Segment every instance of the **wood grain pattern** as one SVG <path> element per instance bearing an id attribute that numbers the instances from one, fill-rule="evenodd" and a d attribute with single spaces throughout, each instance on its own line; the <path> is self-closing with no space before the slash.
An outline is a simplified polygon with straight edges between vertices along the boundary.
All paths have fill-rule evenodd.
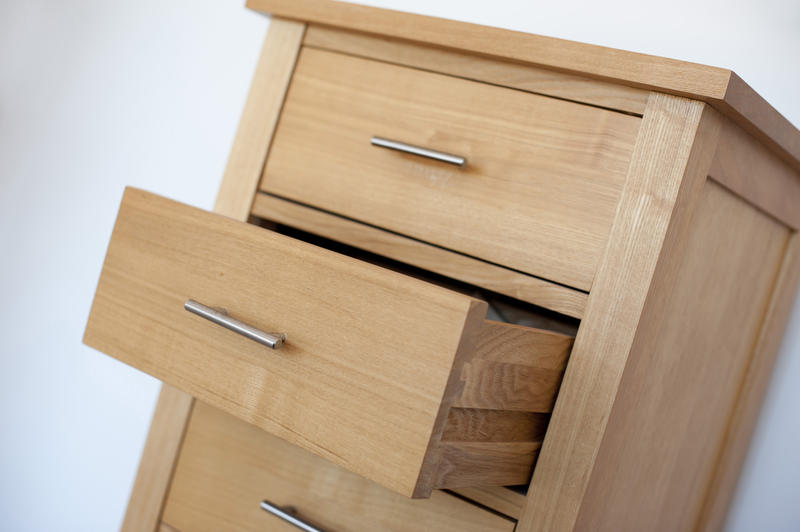
<path id="1" fill-rule="evenodd" d="M 754 349 L 753 354 L 740 388 L 720 451 L 696 530 L 712 532 L 723 528 L 728 511 L 755 427 L 760 409 L 771 377 L 774 364 L 800 279 L 800 242 L 796 230 L 791 237 L 784 256 L 781 270 Z"/>
<path id="2" fill-rule="evenodd" d="M 694 530 L 734 405 L 771 297 L 789 233 L 787 228 L 709 179 L 706 184 L 692 218 L 684 251 L 669 258 L 678 262 L 676 276 L 663 286 L 659 312 L 648 317 L 661 322 L 649 329 L 640 327 L 628 358 L 591 477 L 576 528 L 602 531 L 662 529 L 667 530 Z"/>
<path id="3" fill-rule="evenodd" d="M 453 403 L 455 407 L 533 412 L 551 412 L 563 375 L 563 371 L 518 364 L 512 364 L 475 359 L 463 364 L 461 376 L 463 383 L 463 390 Z"/>
<path id="4" fill-rule="evenodd" d="M 524 301 L 576 318 L 582 317 L 588 295 L 582 292 L 434 246 L 387 231 L 316 209 L 307 207 L 269 195 L 261 193 L 256 195 L 252 211 L 253 215 L 319 235 L 396 260 Z"/>
<path id="5" fill-rule="evenodd" d="M 717 115 L 700 102 L 654 93 L 648 102 L 604 258 L 601 263 L 565 376 L 531 484 L 526 505 L 520 518 L 519 531 L 572 530 L 576 523 L 593 470 L 597 466 L 596 453 L 606 431 L 606 424 L 635 336 L 645 330 L 640 325 L 640 318 L 656 275 L 659 258 L 671 256 L 684 234 L 691 209 L 696 202 L 711 163 L 720 127 Z"/>
<path id="6" fill-rule="evenodd" d="M 84 337 L 86 343 L 286 439 L 405 494 L 414 493 L 430 440 L 442 429 L 464 357 L 471 353 L 487 307 L 484 302 L 300 242 L 247 224 L 243 224 L 134 189 L 126 189 Z M 189 298 L 229 310 L 233 316 L 266 330 L 275 329 L 288 334 L 287 345 L 275 352 L 182 310 L 184 301 Z"/>
<path id="7" fill-rule="evenodd" d="M 481 328 L 475 347 L 475 358 L 480 360 L 532 366 L 539 368 L 557 371 L 561 371 L 565 369 L 568 357 L 574 341 L 574 337 L 569 335 L 546 330 L 489 320 L 485 320 Z"/>
<path id="8" fill-rule="evenodd" d="M 492 410 L 452 407 L 449 412 L 448 419 L 441 441 L 526 442 L 536 441 L 542 442 L 550 415 L 543 413 L 516 411 Z"/>
<path id="9" fill-rule="evenodd" d="M 645 107 L 648 91 L 555 71 L 515 62 L 499 60 L 443 48 L 426 46 L 403 40 L 357 32 L 347 31 L 328 26 L 310 25 L 303 39 L 303 45 L 331 50 L 474 80 L 579 102 L 641 115 Z"/>
<path id="10" fill-rule="evenodd" d="M 796 168 L 800 168 L 800 132 L 732 71 L 726 69 L 507 30 L 330 0 L 247 0 L 247 7 L 288 18 L 450 48 L 510 60 L 621 84 L 705 101 L 744 127 L 759 133 L 760 138 Z"/>
<path id="11" fill-rule="evenodd" d="M 231 531 L 296 530 L 259 509 L 259 501 L 266 499 L 280 506 L 292 506 L 303 517 L 325 530 L 340 532 L 371 530 L 406 532 L 423 530 L 449 532 L 512 532 L 514 522 L 482 509 L 447 493 L 435 491 L 429 499 L 417 500 L 404 497 L 343 469 L 203 403 L 198 403 L 194 412 L 164 513 L 164 520 L 177 529 L 195 532 L 227 530 Z"/>
<path id="12" fill-rule="evenodd" d="M 193 399 L 188 395 L 169 385 L 163 385 L 160 392 L 136 477 L 121 528 L 121 532 L 155 531 L 158 527 L 164 502 L 185 433 L 186 423 L 193 406 Z"/>
<path id="13" fill-rule="evenodd" d="M 321 50 L 302 49 L 260 185 L 264 191 L 340 214 L 465 254 L 588 291 L 611 224 L 640 119 L 636 117 L 531 94 Z M 369 145 L 373 134 L 467 157 L 464 169 Z"/>
<path id="14" fill-rule="evenodd" d="M 712 177 L 753 204 L 795 230 L 800 229 L 800 172 L 794 170 L 750 135 L 731 121 L 725 120 L 712 167 L 709 172 Z"/>
<path id="15" fill-rule="evenodd" d="M 285 94 L 290 81 L 305 29 L 305 24 L 273 17 L 263 45 L 224 175 L 215 204 L 215 211 L 241 221 L 247 218 L 272 137 L 283 103 Z"/>
<path id="16" fill-rule="evenodd" d="M 434 483 L 437 488 L 448 489 L 480 485 L 493 486 L 520 485 L 529 482 L 531 473 L 541 442 L 452 442 L 440 442 L 439 448 L 438 467 Z"/>
<path id="17" fill-rule="evenodd" d="M 507 488 L 501 487 L 492 487 L 476 488 L 472 487 L 470 488 L 459 488 L 452 490 L 457 494 L 483 505 L 503 514 L 515 519 L 519 517 L 523 505 L 526 497 L 522 494 Z"/>

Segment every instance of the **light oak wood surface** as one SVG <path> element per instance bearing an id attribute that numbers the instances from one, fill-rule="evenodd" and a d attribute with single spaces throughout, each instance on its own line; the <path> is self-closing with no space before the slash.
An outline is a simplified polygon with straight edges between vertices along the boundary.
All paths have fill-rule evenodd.
<path id="1" fill-rule="evenodd" d="M 160 392 L 134 484 L 121 528 L 121 532 L 155 531 L 158 527 L 164 502 L 184 436 L 186 424 L 194 402 L 192 397 L 165 383 Z"/>
<path id="2" fill-rule="evenodd" d="M 800 229 L 800 172 L 794 170 L 776 155 L 768 150 L 748 133 L 729 120 L 723 122 L 723 128 L 709 175 L 748 201 L 795 230 Z"/>
<path id="3" fill-rule="evenodd" d="M 641 115 L 646 105 L 648 91 L 551 70 L 539 68 L 517 62 L 505 61 L 443 48 L 427 46 L 408 41 L 358 32 L 347 31 L 328 26 L 310 25 L 303 39 L 304 46 L 311 46 L 379 60 L 492 84 L 594 105 Z"/>
<path id="4" fill-rule="evenodd" d="M 497 391 L 545 366 L 547 348 L 539 342 L 537 363 L 533 363 L 525 344 L 535 337 L 504 326 L 493 331 L 471 307 L 472 350 L 458 347 L 452 363 L 462 369 L 440 374 L 437 399 L 414 397 L 418 404 L 440 402 L 438 412 L 431 414 L 416 487 L 408 478 L 406 494 L 423 495 L 430 486 L 456 486 L 495 475 L 497 481 L 529 475 L 533 461 L 537 461 L 527 497 L 501 487 L 460 487 L 456 492 L 518 519 L 517 532 L 548 530 L 720 530 L 747 448 L 800 273 L 797 243 L 800 137 L 797 130 L 735 74 L 727 70 L 501 30 L 325 0 L 250 0 L 247 5 L 302 22 L 275 19 L 262 54 L 217 203 L 217 211 L 242 222 L 250 213 L 583 319 L 554 411 L 537 403 L 517 412 Z M 548 264 L 536 276 L 499 265 L 495 256 L 481 259 L 468 253 L 336 214 L 326 199 L 314 208 L 273 195 L 254 193 L 279 123 L 301 45 L 307 54 L 346 55 L 346 61 L 372 63 L 469 86 L 481 81 L 522 97 L 587 108 L 574 101 L 642 116 L 631 138 L 631 151 L 616 182 L 616 198 L 592 270 L 573 263 L 560 270 Z M 308 471 L 336 471 L 372 490 L 384 490 L 226 414 L 203 434 L 218 431 L 217 458 L 196 460 L 195 472 L 183 478 L 184 498 L 169 513 L 187 520 L 185 529 L 160 515 L 193 401 L 191 397 L 166 385 L 157 407 L 123 530 L 229 529 L 237 507 L 222 477 L 228 460 L 259 438 L 231 441 L 225 422 L 242 426 L 316 462 Z M 231 411 L 263 426 L 274 421 L 257 414 L 268 400 L 255 391 L 271 384 L 266 361 L 243 347 L 229 355 L 250 377 L 242 393 L 240 380 L 223 378 L 229 368 L 210 356 L 197 364 L 236 400 L 209 393 L 208 399 Z M 406 526 L 417 514 L 436 531 L 450 526 L 439 511 L 403 505 L 441 500 L 445 494 L 434 490 L 430 500 L 385 503 L 368 497 L 370 515 L 387 519 L 383 528 Z M 145 339 L 136 346 L 138 356 L 152 344 L 151 329 L 131 304 L 117 310 L 114 319 Z M 263 481 L 283 493 L 296 487 L 285 462 L 260 471 Z M 187 364 L 171 357 L 171 349 L 153 350 L 148 362 L 177 376 Z M 317 447 L 320 423 L 308 440 L 282 433 L 334 461 L 336 446 Z M 323 484 L 339 500 L 354 484 L 327 476 Z M 328 82 L 340 74 L 317 64 L 304 76 Z M 463 514 L 478 524 L 489 514 L 448 506 L 448 519 Z M 196 511 L 188 496 L 201 485 L 210 502 Z M 553 370 L 562 372 L 566 358 L 552 336 Z M 298 418 L 294 389 L 277 408 Z M 577 290 L 553 281 L 583 270 Z M 148 300 L 163 312 L 173 285 Z M 261 259 L 241 264 L 249 275 L 263 268 Z M 377 83 L 362 92 L 365 99 L 386 88 Z M 403 434 L 395 430 L 385 440 L 405 444 Z M 217 514 L 194 526 L 207 507 Z M 135 283 L 122 298 L 136 302 Z M 264 457 L 258 449 L 243 471 Z M 225 489 L 222 506 L 211 494 Z M 148 287 L 163 273 L 160 269 L 146 280 Z M 299 394 L 305 403 L 326 399 Z M 329 380 L 313 391 L 330 392 Z M 212 286 L 221 279 L 196 276 Z M 232 296 L 226 305 L 234 309 L 240 300 Z M 260 524 L 264 515 L 260 510 L 251 516 Z M 186 444 L 180 456 L 194 454 Z M 445 228 L 460 230 L 450 219 Z M 186 390 L 187 379 L 174 381 Z M 207 242 L 199 247 L 217 253 Z"/>
<path id="5" fill-rule="evenodd" d="M 330 0 L 246 0 L 249 8 L 297 20 L 396 38 L 495 57 L 649 90 L 705 101 L 752 133 L 800 170 L 800 131 L 731 70 L 560 39 L 420 15 Z"/>
<path id="6" fill-rule="evenodd" d="M 653 93 L 648 102 L 607 248 L 579 330 L 550 424 L 530 486 L 527 503 L 520 518 L 520 530 L 573 530 L 584 502 L 587 486 L 597 465 L 597 451 L 606 432 L 607 415 L 614 403 L 619 383 L 636 335 L 642 333 L 640 318 L 656 275 L 659 257 L 671 251 L 669 240 L 680 241 L 689 211 L 698 196 L 712 159 L 720 127 L 717 115 L 700 102 Z"/>
<path id="7" fill-rule="evenodd" d="M 487 487 L 485 488 L 461 488 L 453 490 L 455 493 L 479 503 L 503 514 L 513 518 L 518 518 L 526 497 L 522 494 L 507 488 L 501 487 Z"/>
<path id="8" fill-rule="evenodd" d="M 604 247 L 640 121 L 637 117 L 531 94 L 326 51 L 302 49 L 261 182 L 262 191 L 318 207 L 456 251 L 583 290 L 588 290 Z M 463 169 L 369 145 L 373 134 L 466 157 L 467 165 Z"/>
<path id="9" fill-rule="evenodd" d="M 671 317 L 637 334 L 615 400 L 576 528 L 602 531 L 659 529 L 668 530 L 691 530 L 696 525 L 728 423 L 772 294 L 789 235 L 789 229 L 712 181 L 707 181 L 691 221 L 684 251 L 670 258 L 678 263 L 676 275 L 669 283 L 659 315 Z"/>
<path id="10" fill-rule="evenodd" d="M 549 413 L 573 339 L 559 333 L 485 321 L 486 302 L 340 255 L 263 229 L 211 214 L 135 189 L 128 189 L 122 202 L 85 334 L 86 343 L 288 440 L 407 495 L 428 496 L 433 486 L 470 485 L 510 484 L 527 475 L 542 436 L 530 442 L 484 442 L 481 446 L 449 440 L 445 451 L 438 448 L 450 406 Z M 275 352 L 185 311 L 182 304 L 189 298 L 228 310 L 234 317 L 264 330 L 276 330 L 287 334 L 287 344 Z M 446 476 L 439 471 L 443 457 L 449 457 Z"/>
<path id="11" fill-rule="evenodd" d="M 582 317 L 588 295 L 584 292 L 567 287 L 457 253 L 388 231 L 263 193 L 258 193 L 253 203 L 252 214 L 267 220 L 283 224 L 325 237 L 399 261 L 549 309 L 568 316 L 578 318 Z"/>
<path id="12" fill-rule="evenodd" d="M 126 189 L 84 337 L 86 343 L 286 439 L 408 495 L 415 492 L 430 440 L 440 432 L 463 361 L 471 350 L 486 311 L 486 303 L 258 228 L 199 210 L 134 189 Z M 275 352 L 185 311 L 182 306 L 188 297 L 229 311 L 234 317 L 259 328 L 287 333 L 288 342 Z"/>
<path id="13" fill-rule="evenodd" d="M 513 521 L 484 510 L 452 495 L 436 490 L 429 499 L 419 500 L 404 497 L 283 441 L 199 401 L 193 414 L 164 513 L 164 521 L 181 532 L 296 530 L 260 509 L 259 502 L 266 499 L 282 507 L 293 506 L 300 516 L 325 530 L 340 532 L 371 530 L 445 532 L 514 531 Z"/>

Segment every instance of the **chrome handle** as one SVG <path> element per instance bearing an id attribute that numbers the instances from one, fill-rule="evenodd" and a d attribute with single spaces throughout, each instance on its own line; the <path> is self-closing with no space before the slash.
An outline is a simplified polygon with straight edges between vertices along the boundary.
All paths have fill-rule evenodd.
<path id="1" fill-rule="evenodd" d="M 438 161 L 447 163 L 462 167 L 466 165 L 466 159 L 463 157 L 408 144 L 401 142 L 388 139 L 377 136 L 373 136 L 370 141 L 373 146 L 385 148 L 424 157 Z"/>
<path id="2" fill-rule="evenodd" d="M 260 503 L 260 507 L 264 510 L 306 532 L 323 532 L 322 530 L 311 525 L 286 512 L 268 501 L 265 500 Z"/>
<path id="3" fill-rule="evenodd" d="M 287 339 L 285 333 L 267 333 L 233 318 L 228 315 L 226 311 L 212 308 L 204 305 L 192 299 L 188 299 L 184 304 L 184 309 L 199 316 L 268 347 L 274 349 L 279 349 Z"/>

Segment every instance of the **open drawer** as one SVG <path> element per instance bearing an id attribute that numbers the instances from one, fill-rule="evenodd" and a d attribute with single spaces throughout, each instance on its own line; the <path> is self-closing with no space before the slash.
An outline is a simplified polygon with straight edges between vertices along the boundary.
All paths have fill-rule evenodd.
<path id="1" fill-rule="evenodd" d="M 485 320 L 486 303 L 468 296 L 260 228 L 129 188 L 124 194 L 84 336 L 84 342 L 271 433 L 407 496 L 428 497 L 433 488 L 516 484 L 528 482 L 573 340 L 562 334 Z M 204 319 L 198 312 L 237 329 L 242 335 Z M 286 340 L 274 350 L 261 344 Z M 190 300 L 203 304 L 191 308 Z"/>

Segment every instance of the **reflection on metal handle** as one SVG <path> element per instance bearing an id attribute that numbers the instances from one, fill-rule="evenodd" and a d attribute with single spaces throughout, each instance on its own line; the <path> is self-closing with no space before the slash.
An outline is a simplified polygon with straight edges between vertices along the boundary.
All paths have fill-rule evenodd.
<path id="1" fill-rule="evenodd" d="M 206 306 L 194 300 L 190 299 L 185 302 L 184 309 L 197 315 L 268 347 L 274 349 L 280 348 L 286 340 L 286 335 L 283 333 L 267 333 L 233 318 L 228 316 L 226 312 Z"/>
<path id="2" fill-rule="evenodd" d="M 465 166 L 466 162 L 466 158 L 455 155 L 437 151 L 392 140 L 376 136 L 373 136 L 370 141 L 372 145 L 402 152 L 416 155 L 451 164 L 461 167 Z"/>
<path id="3" fill-rule="evenodd" d="M 278 507 L 268 501 L 265 500 L 260 503 L 260 507 L 271 514 L 276 516 L 306 532 L 323 532 L 322 530 L 302 521 Z"/>

